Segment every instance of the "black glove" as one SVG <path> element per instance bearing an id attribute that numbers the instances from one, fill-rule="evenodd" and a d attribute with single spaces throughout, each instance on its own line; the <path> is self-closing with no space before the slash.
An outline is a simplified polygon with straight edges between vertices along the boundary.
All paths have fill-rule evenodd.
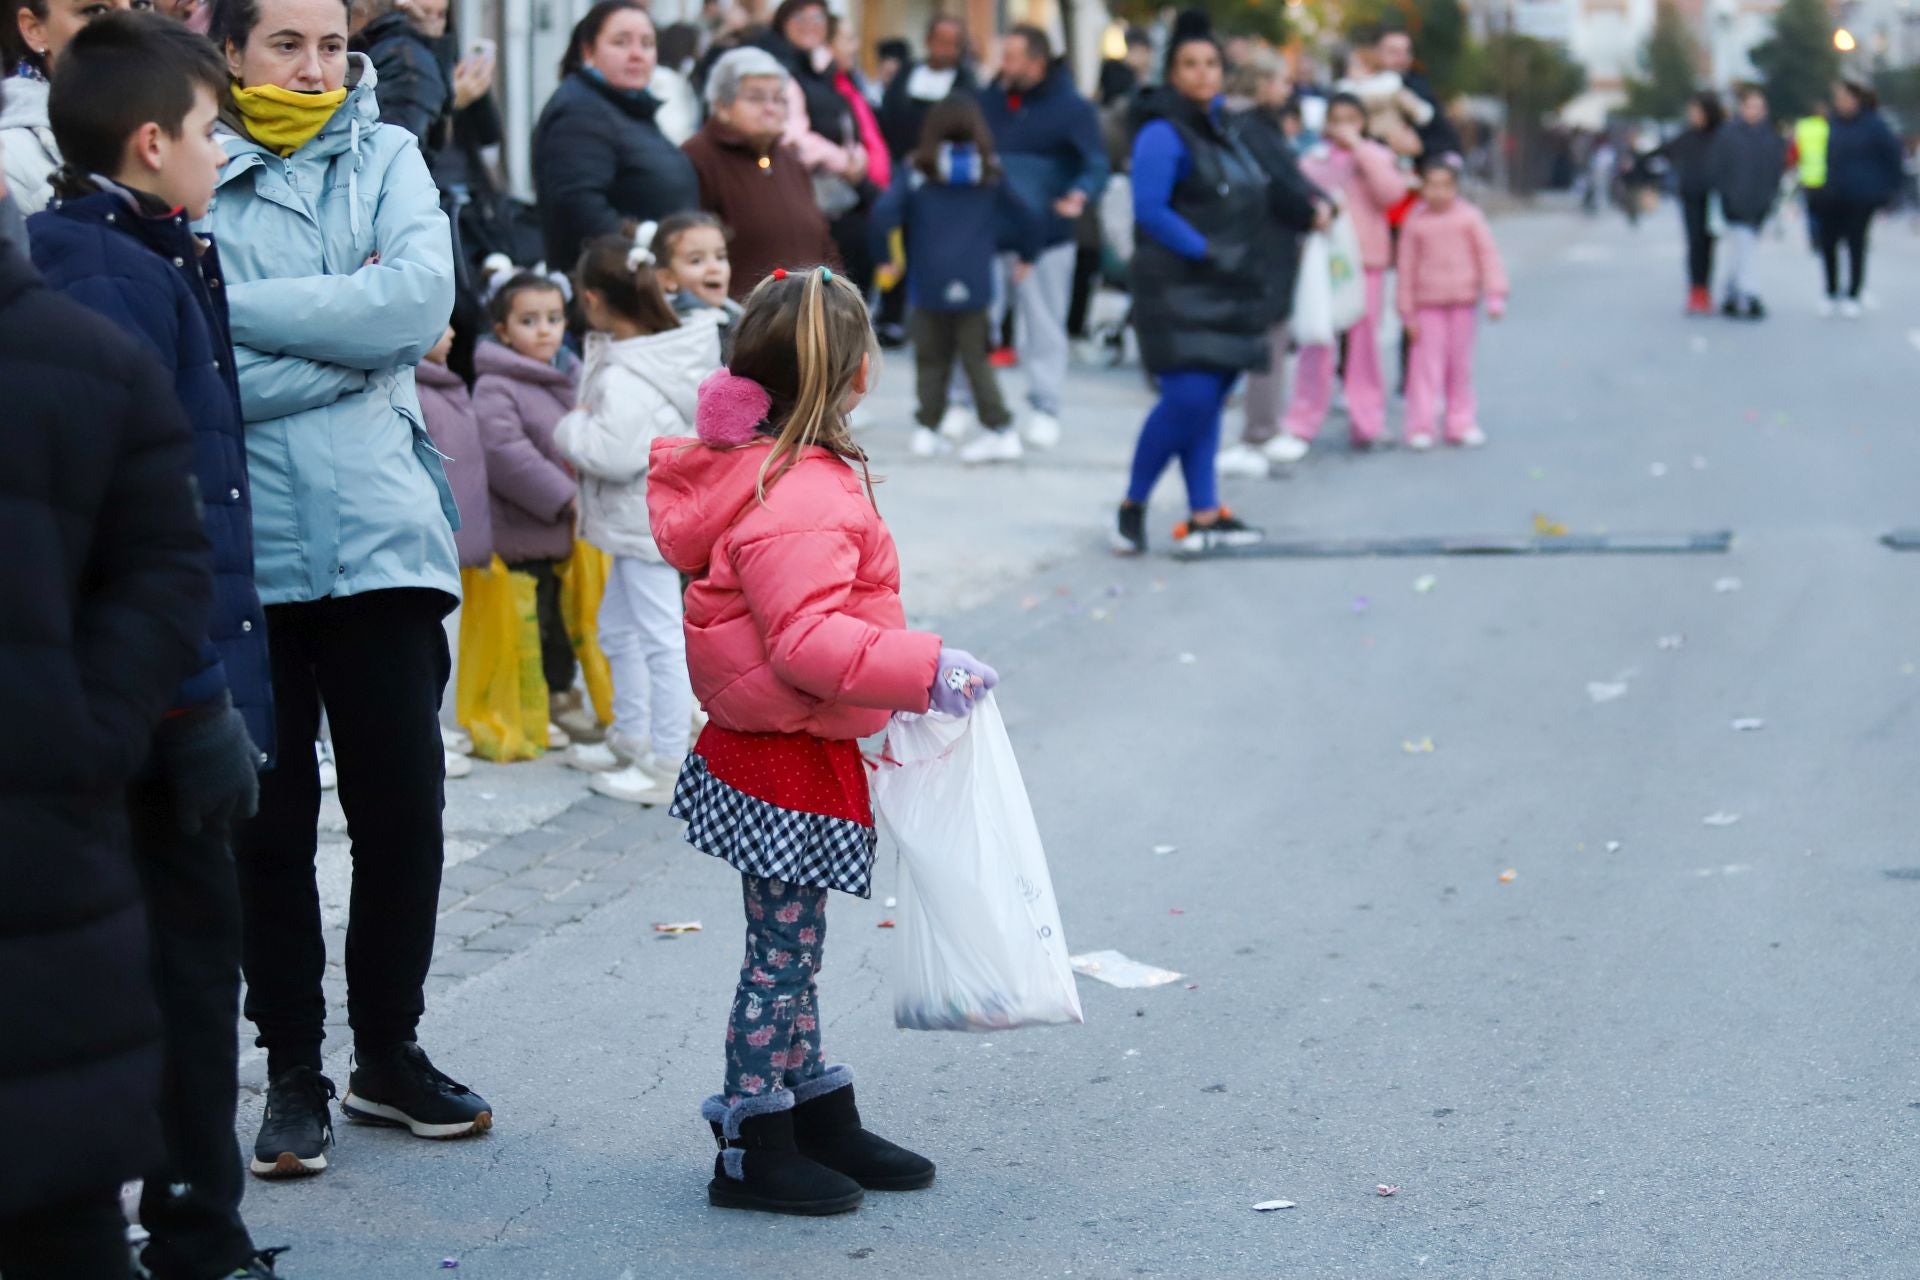
<path id="1" fill-rule="evenodd" d="M 155 752 L 157 767 L 172 798 L 177 822 L 186 834 L 197 835 L 209 824 L 225 832 L 258 810 L 258 750 L 250 737 L 241 714 L 233 707 L 230 695 L 223 693 L 219 701 L 164 720 L 157 736 Z"/>

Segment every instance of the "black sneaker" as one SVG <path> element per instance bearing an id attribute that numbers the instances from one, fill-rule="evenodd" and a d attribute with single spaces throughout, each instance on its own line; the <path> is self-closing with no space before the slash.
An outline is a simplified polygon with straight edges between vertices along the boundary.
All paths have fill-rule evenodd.
<path id="1" fill-rule="evenodd" d="M 438 1139 L 459 1138 L 488 1131 L 492 1126 L 492 1111 L 484 1098 L 437 1070 L 417 1043 L 406 1042 L 355 1063 L 348 1093 L 342 1103 L 343 1113 L 357 1121 L 406 1127 L 416 1136 Z"/>
<path id="2" fill-rule="evenodd" d="M 1145 507 L 1128 502 L 1119 507 L 1116 527 L 1112 541 L 1113 549 L 1120 555 L 1144 555 L 1148 549 L 1145 521 Z"/>
<path id="3" fill-rule="evenodd" d="M 1183 555 L 1201 555 L 1222 549 L 1246 547 L 1260 544 L 1265 538 L 1265 531 L 1243 522 L 1229 510 L 1222 508 L 1214 522 L 1208 524 L 1188 522 L 1175 528 L 1176 550 Z"/>
<path id="4" fill-rule="evenodd" d="M 287 1247 L 281 1246 L 259 1250 L 240 1267 L 224 1276 L 220 1280 L 281 1280 L 275 1268 L 276 1257 L 288 1251 Z"/>
<path id="5" fill-rule="evenodd" d="M 336 1096 L 334 1083 L 312 1068 L 301 1066 L 289 1069 L 269 1082 L 266 1108 L 250 1165 L 251 1173 L 264 1178 L 284 1178 L 316 1175 L 327 1167 L 326 1151 L 333 1144 L 333 1131 L 328 1102 Z"/>
<path id="6" fill-rule="evenodd" d="M 1767 313 L 1765 308 L 1760 299 L 1750 295 L 1745 301 L 1744 316 L 1750 320 L 1757 320 L 1764 319 Z"/>

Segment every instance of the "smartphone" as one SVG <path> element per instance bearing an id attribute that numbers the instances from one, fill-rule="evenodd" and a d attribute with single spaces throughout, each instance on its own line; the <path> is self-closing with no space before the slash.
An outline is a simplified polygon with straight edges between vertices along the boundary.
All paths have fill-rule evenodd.
<path id="1" fill-rule="evenodd" d="M 483 58 L 490 63 L 496 61 L 497 51 L 497 43 L 493 39 L 482 37 L 474 40 L 471 45 L 470 56 Z"/>

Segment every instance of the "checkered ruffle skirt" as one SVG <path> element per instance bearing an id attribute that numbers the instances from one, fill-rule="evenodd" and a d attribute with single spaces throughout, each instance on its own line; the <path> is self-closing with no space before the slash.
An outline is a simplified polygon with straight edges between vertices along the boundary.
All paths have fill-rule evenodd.
<path id="1" fill-rule="evenodd" d="M 850 819 L 793 811 L 739 791 L 712 774 L 698 753 L 690 755 L 680 773 L 670 814 L 686 822 L 686 842 L 750 875 L 801 885 L 839 890 L 862 898 L 869 897 L 878 835 L 873 827 Z"/>

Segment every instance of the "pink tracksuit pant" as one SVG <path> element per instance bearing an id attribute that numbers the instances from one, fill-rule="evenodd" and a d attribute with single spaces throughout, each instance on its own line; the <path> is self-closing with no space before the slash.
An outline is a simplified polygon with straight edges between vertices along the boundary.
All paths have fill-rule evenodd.
<path id="1" fill-rule="evenodd" d="M 1477 325 L 1477 303 L 1419 308 L 1414 318 L 1417 330 L 1410 352 L 1406 396 L 1406 434 L 1409 439 L 1424 437 L 1431 439 L 1440 425 L 1443 399 L 1445 406 L 1444 430 L 1447 441 L 1457 443 L 1477 424 L 1477 403 L 1473 381 L 1473 356 Z"/>
<path id="2" fill-rule="evenodd" d="M 1378 342 L 1386 272 L 1370 269 L 1365 272 L 1366 316 L 1347 333 L 1345 384 L 1352 439 L 1362 445 L 1378 439 L 1384 431 L 1386 400 Z M 1292 400 L 1283 421 L 1285 433 L 1302 440 L 1312 440 L 1317 434 L 1331 402 L 1337 350 L 1334 346 L 1316 345 L 1302 348 L 1296 367 Z"/>

